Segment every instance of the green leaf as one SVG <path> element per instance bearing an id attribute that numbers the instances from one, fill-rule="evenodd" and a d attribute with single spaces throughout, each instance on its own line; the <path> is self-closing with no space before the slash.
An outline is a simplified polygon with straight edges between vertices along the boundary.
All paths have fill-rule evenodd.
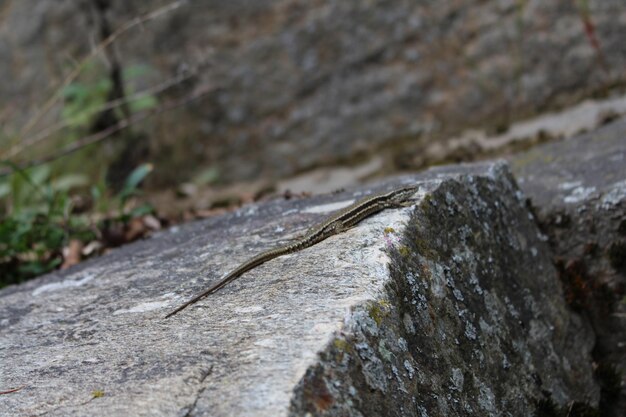
<path id="1" fill-rule="evenodd" d="M 154 108 L 158 105 L 158 100 L 154 96 L 150 95 L 143 95 L 132 101 L 129 104 L 130 109 L 133 113 Z"/>
<path id="2" fill-rule="evenodd" d="M 27 174 L 30 178 L 32 184 L 37 186 L 41 186 L 43 184 L 49 179 L 50 173 L 50 169 L 49 165 L 45 164 L 30 169 Z"/>
<path id="3" fill-rule="evenodd" d="M 111 89 L 113 85 L 112 81 L 108 78 L 103 78 L 98 81 L 93 88 L 94 91 L 91 93 L 100 93 L 98 94 L 91 94 L 91 98 L 101 102 L 108 94 Z"/>
<path id="4" fill-rule="evenodd" d="M 58 218 L 64 219 L 69 213 L 71 206 L 71 199 L 69 195 L 66 191 L 55 193 L 49 204 L 47 213 L 50 218 L 49 220 L 53 221 Z"/>
<path id="5" fill-rule="evenodd" d="M 211 167 L 202 171 L 197 175 L 193 178 L 192 182 L 198 185 L 204 185 L 214 183 L 219 179 L 220 174 L 219 170 L 215 167 Z"/>
<path id="6" fill-rule="evenodd" d="M 87 90 L 82 84 L 78 83 L 71 83 L 63 88 L 61 94 L 62 98 L 70 99 L 72 100 L 77 98 L 87 96 Z"/>
<path id="7" fill-rule="evenodd" d="M 49 225 L 42 230 L 41 231 L 41 242 L 48 249 L 61 249 L 63 245 L 65 238 L 65 231 L 61 228 L 55 225 Z"/>
<path id="8" fill-rule="evenodd" d="M 9 184 L 5 182 L 1 182 L 3 183 L 0 183 L 0 198 L 3 198 L 7 196 L 10 192 L 11 188 Z"/>
<path id="9" fill-rule="evenodd" d="M 93 185 L 91 188 L 91 194 L 92 198 L 96 203 L 102 198 L 103 194 L 103 193 L 100 187 L 96 185 Z"/>
<path id="10" fill-rule="evenodd" d="M 153 207 L 150 204 L 146 203 L 135 208 L 130 211 L 129 215 L 131 218 L 140 217 L 145 215 L 154 213 L 155 211 Z"/>
<path id="11" fill-rule="evenodd" d="M 136 192 L 138 186 L 143 180 L 153 169 L 153 165 L 149 163 L 141 165 L 133 170 L 130 175 L 126 178 L 125 184 L 122 190 L 118 196 L 122 201 L 122 203 Z"/>
<path id="12" fill-rule="evenodd" d="M 77 187 L 84 186 L 88 183 L 88 179 L 85 175 L 77 174 L 69 174 L 63 176 L 56 179 L 51 182 L 51 188 L 55 191 L 67 191 L 73 188 Z"/>
<path id="13" fill-rule="evenodd" d="M 147 75 L 151 70 L 150 66 L 138 64 L 134 65 L 128 67 L 123 70 L 123 80 L 128 81 Z"/>

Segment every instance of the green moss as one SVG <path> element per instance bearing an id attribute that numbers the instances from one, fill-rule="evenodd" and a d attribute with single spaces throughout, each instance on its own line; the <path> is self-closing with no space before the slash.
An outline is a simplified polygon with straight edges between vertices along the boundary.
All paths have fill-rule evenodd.
<path id="1" fill-rule="evenodd" d="M 386 234 L 395 233 L 395 229 L 391 227 L 387 227 L 384 229 L 384 233 Z"/>
<path id="2" fill-rule="evenodd" d="M 427 238 L 421 235 L 418 235 L 414 242 L 417 248 L 418 253 L 430 259 L 437 259 L 437 254 L 432 248 Z"/>
<path id="3" fill-rule="evenodd" d="M 389 314 L 388 312 L 389 306 L 389 302 L 385 300 L 382 300 L 376 303 L 373 303 L 369 306 L 368 313 L 371 318 L 375 321 L 377 325 L 381 326 L 380 325 L 385 317 Z"/>
<path id="4" fill-rule="evenodd" d="M 338 350 L 344 352 L 348 351 L 350 347 L 350 345 L 345 339 L 336 338 L 333 342 L 334 347 Z"/>

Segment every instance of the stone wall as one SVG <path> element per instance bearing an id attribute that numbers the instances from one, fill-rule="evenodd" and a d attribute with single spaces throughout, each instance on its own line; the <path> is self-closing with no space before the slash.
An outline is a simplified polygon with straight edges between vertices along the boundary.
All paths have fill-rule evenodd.
<path id="1" fill-rule="evenodd" d="M 171 111 L 137 128 L 148 132 L 153 162 L 172 169 L 156 180 L 164 182 L 189 174 L 197 163 L 218 166 L 223 180 L 284 176 L 318 165 L 351 158 L 402 141 L 430 141 L 474 126 L 501 132 L 511 121 L 576 102 L 582 98 L 604 93 L 626 81 L 626 7 L 622 0 L 593 0 L 586 2 L 544 0 L 436 1 L 383 0 L 369 1 L 330 1 L 265 0 L 252 2 L 181 2 L 178 8 L 128 31 L 115 42 L 115 51 L 96 61 L 127 68 L 144 64 L 152 71 L 125 86 L 127 94 L 186 73 L 196 75 L 161 96 L 162 101 L 203 91 L 209 93 L 182 109 Z M 0 84 L 0 113 L 8 131 L 24 124 L 78 59 L 101 40 L 103 24 L 112 31 L 145 12 L 169 3 L 163 2 L 3 0 L 0 4 L 0 77 L 13 81 Z M 110 74 L 111 67 L 102 66 L 103 76 Z"/>

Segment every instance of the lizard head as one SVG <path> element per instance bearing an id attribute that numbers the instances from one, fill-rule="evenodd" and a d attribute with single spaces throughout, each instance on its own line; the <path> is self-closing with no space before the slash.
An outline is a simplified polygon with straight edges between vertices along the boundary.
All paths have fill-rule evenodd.
<path id="1" fill-rule="evenodd" d="M 404 203 L 408 200 L 418 191 L 419 187 L 417 184 L 412 186 L 407 186 L 391 191 L 389 194 L 390 199 L 393 203 L 398 204 Z"/>

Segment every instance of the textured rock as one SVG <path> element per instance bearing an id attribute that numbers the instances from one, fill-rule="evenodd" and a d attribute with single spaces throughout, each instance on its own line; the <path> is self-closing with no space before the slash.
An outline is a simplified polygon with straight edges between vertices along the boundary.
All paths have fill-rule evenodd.
<path id="1" fill-rule="evenodd" d="M 598 400 L 589 354 L 594 342 L 590 328 L 566 307 L 547 247 L 508 171 L 501 165 L 476 165 L 444 168 L 379 186 L 419 181 L 422 185 L 413 207 L 383 211 L 349 230 L 296 254 L 280 257 L 246 274 L 227 288 L 166 321 L 164 314 L 251 255 L 303 232 L 311 223 L 363 193 L 328 195 L 311 199 L 248 206 L 232 214 L 186 225 L 124 248 L 65 272 L 52 274 L 0 292 L 1 390 L 26 385 L 22 390 L 2 396 L 1 415 L 214 416 L 349 415 L 529 415 L 544 404 L 568 405 L 575 400 L 594 407 Z"/>
<path id="2" fill-rule="evenodd" d="M 597 393 L 590 379 L 590 363 L 581 360 L 594 345 L 589 329 L 579 317 L 571 315 L 564 303 L 548 249 L 509 178 L 499 176 L 499 183 L 481 177 L 445 182 L 425 198 L 410 215 L 403 238 L 392 252 L 391 275 L 385 296 L 355 308 L 346 328 L 322 354 L 318 364 L 310 368 L 296 391 L 291 410 L 293 415 L 303 415 L 303 411 L 329 416 L 420 415 L 439 416 L 462 415 L 535 415 L 541 403 L 554 401 L 562 405 L 574 401 L 597 401 Z"/>
<path id="3" fill-rule="evenodd" d="M 474 126 L 500 132 L 511 122 L 546 110 L 559 108 L 624 84 L 626 60 L 626 9 L 623 0 L 555 1 L 531 0 L 522 2 L 511 0 L 469 1 L 353 0 L 343 1 L 259 0 L 252 2 L 233 1 L 185 2 L 178 9 L 126 33 L 115 42 L 122 68 L 143 64 L 153 71 L 127 85 L 127 92 L 135 91 L 176 76 L 186 69 L 197 70 L 198 76 L 163 97 L 182 96 L 207 88 L 213 89 L 209 95 L 186 109 L 165 114 L 147 127 L 156 164 L 175 168 L 162 179 L 172 181 L 172 174 L 189 173 L 189 152 L 172 152 L 179 146 L 203 155 L 202 160 L 218 167 L 224 180 L 256 178 L 260 172 L 269 176 L 284 176 L 311 167 L 352 157 L 398 141 L 430 141 Z M 169 3 L 163 0 L 138 2 L 97 1 L 104 6 L 97 12 L 90 1 L 48 0 L 0 1 L 0 77 L 14 81 L 0 85 L 0 115 L 5 115 L 5 129 L 23 123 L 72 64 L 98 42 L 103 15 L 114 30 L 144 12 Z"/>
<path id="4" fill-rule="evenodd" d="M 626 289 L 626 118 L 573 139 L 539 147 L 512 159 L 512 166 L 519 179 L 521 187 L 531 199 L 543 230 L 548 235 L 568 303 L 590 319 L 597 337 L 593 357 L 599 368 L 598 374 L 603 386 L 603 415 L 621 416 L 626 408 L 626 306 L 624 299 Z"/>

